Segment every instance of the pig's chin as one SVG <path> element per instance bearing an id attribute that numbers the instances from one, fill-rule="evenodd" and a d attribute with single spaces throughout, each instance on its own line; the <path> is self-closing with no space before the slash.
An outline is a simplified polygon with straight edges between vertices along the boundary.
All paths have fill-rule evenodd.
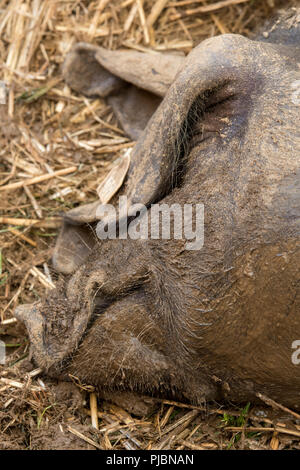
<path id="1" fill-rule="evenodd" d="M 93 311 L 89 315 L 88 311 L 79 311 L 70 315 L 66 315 L 62 305 L 62 316 L 54 316 L 50 318 L 43 314 L 43 305 L 39 303 L 31 305 L 23 305 L 18 307 L 15 312 L 15 316 L 26 326 L 30 341 L 30 358 L 35 365 L 41 368 L 50 375 L 58 376 L 68 363 L 74 353 L 77 349 L 84 335 L 89 328 Z"/>

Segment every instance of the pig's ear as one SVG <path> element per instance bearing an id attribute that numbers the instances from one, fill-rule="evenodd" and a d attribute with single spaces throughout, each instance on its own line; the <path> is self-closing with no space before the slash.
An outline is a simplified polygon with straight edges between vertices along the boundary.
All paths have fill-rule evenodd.
<path id="1" fill-rule="evenodd" d="M 84 205 L 71 210 L 64 215 L 63 224 L 62 228 L 56 241 L 56 244 L 52 256 L 52 264 L 56 271 L 66 274 L 72 274 L 79 266 L 83 264 L 86 258 L 96 243 L 96 239 L 93 230 L 93 226 L 96 220 L 96 211 L 100 201 L 96 201 L 96 202 Z"/>
<path id="2" fill-rule="evenodd" d="M 56 241 L 56 244 L 52 256 L 52 263 L 55 270 L 65 274 L 72 274 L 77 268 L 83 264 L 96 242 L 91 225 L 86 224 L 80 225 L 74 225 L 65 220 L 64 219 L 62 228 Z"/>
<path id="3" fill-rule="evenodd" d="M 128 136 L 135 141 L 139 139 L 149 120 L 154 113 L 161 102 L 161 98 L 151 93 L 131 85 L 124 88 L 114 95 L 110 96 L 107 100 L 122 127 Z"/>
<path id="4" fill-rule="evenodd" d="M 58 271 L 67 274 L 74 272 L 85 260 L 96 243 L 95 226 L 98 220 L 97 211 L 99 204 L 107 204 L 114 196 L 122 185 L 130 164 L 130 156 L 131 150 L 127 149 L 122 157 L 118 158 L 104 180 L 100 184 L 97 189 L 99 200 L 73 209 L 64 214 L 63 225 L 57 240 L 52 257 L 53 266 Z"/>
<path id="5" fill-rule="evenodd" d="M 131 50 L 117 51 L 111 51 L 98 47 L 95 57 L 102 66 L 113 75 L 119 77 L 127 82 L 132 84 L 139 88 L 159 96 L 164 97 L 168 89 L 179 71 L 182 67 L 186 57 L 179 55 L 164 54 L 153 51 L 146 53 Z"/>
<path id="6" fill-rule="evenodd" d="M 168 55 L 157 53 L 143 53 L 135 51 L 109 51 L 102 48 L 83 43 L 78 43 L 67 56 L 63 66 L 63 75 L 70 87 L 79 92 L 89 96 L 109 97 L 109 103 L 112 107 L 125 131 L 132 139 L 137 140 L 147 123 L 159 104 L 183 63 L 185 57 L 174 55 Z"/>

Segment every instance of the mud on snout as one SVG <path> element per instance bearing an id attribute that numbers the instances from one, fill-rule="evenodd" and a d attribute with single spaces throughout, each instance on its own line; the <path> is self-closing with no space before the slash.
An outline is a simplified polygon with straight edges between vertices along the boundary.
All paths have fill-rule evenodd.
<path id="1" fill-rule="evenodd" d="M 48 371 L 54 366 L 59 370 L 63 360 L 64 361 L 73 354 L 78 347 L 92 320 L 94 310 L 92 298 L 92 289 L 93 281 L 87 282 L 83 293 L 80 279 L 82 275 L 81 268 L 72 278 L 59 282 L 56 288 L 50 291 L 44 300 L 33 304 L 27 304 L 17 307 L 15 314 L 16 318 L 22 322 L 26 327 L 30 341 L 30 357 L 36 365 Z"/>

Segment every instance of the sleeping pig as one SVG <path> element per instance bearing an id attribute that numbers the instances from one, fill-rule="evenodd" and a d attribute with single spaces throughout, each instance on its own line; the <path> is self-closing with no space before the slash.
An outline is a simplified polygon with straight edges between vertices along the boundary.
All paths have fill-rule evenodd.
<path id="1" fill-rule="evenodd" d="M 89 96 L 100 95 L 109 101 L 128 134 L 137 139 L 124 182 L 110 201 L 116 208 L 121 195 L 127 198 L 128 208 L 141 203 L 150 219 L 153 205 L 204 207 L 204 241 L 197 249 L 187 249 L 187 237 L 176 237 L 173 229 L 169 238 L 153 238 L 149 227 L 149 236 L 106 239 L 97 237 L 97 201 L 67 214 L 53 256 L 54 267 L 61 272 L 61 279 L 43 301 L 17 308 L 16 315 L 26 325 L 30 339 L 32 360 L 50 375 L 65 381 L 71 375 L 106 392 L 127 391 L 200 403 L 209 400 L 255 401 L 260 393 L 291 407 L 300 408 L 300 247 L 300 112 L 300 9 L 293 9 L 285 13 L 253 40 L 234 34 L 227 34 L 205 40 L 187 56 L 146 54 L 133 51 L 110 51 L 84 44 L 76 45 L 67 58 L 64 67 L 64 77 L 72 88 Z M 116 221 L 121 222 L 121 214 L 116 210 Z"/>

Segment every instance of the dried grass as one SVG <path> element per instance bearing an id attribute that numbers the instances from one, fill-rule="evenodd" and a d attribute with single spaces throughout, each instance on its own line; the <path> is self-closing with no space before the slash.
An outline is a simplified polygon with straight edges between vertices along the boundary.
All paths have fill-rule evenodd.
<path id="1" fill-rule="evenodd" d="M 97 188 L 121 150 L 133 145 L 120 128 L 109 106 L 102 99 L 88 99 L 71 91 L 62 81 L 60 67 L 64 57 L 76 41 L 92 42 L 110 49 L 125 47 L 141 50 L 176 50 L 186 54 L 203 39 L 222 33 L 231 32 L 249 35 L 279 6 L 297 4 L 297 0 L 284 1 L 274 0 L 177 0 L 99 0 L 95 1 L 57 0 L 0 0 L 0 36 L 1 76 L 0 111 L 2 119 L 0 157 L 0 253 L 0 308 L 1 315 L 0 336 L 7 343 L 8 365 L 0 367 L 0 448 L 46 448 L 46 436 L 56 425 L 61 437 L 73 436 L 75 440 L 65 446 L 111 449 L 151 449 L 294 448 L 300 448 L 300 427 L 296 417 L 281 409 L 275 412 L 269 408 L 257 416 L 255 408 L 239 426 L 240 410 L 203 409 L 170 402 L 158 403 L 156 412 L 142 420 L 104 402 L 97 405 L 94 394 L 91 399 L 93 429 L 87 404 L 83 409 L 73 409 L 66 401 L 55 402 L 52 381 L 41 382 L 38 371 L 25 375 L 18 369 L 28 356 L 28 342 L 23 329 L 12 317 L 17 303 L 33 302 L 52 287 L 55 277 L 48 262 L 59 224 L 59 214 L 81 203 L 95 200 Z"/>

